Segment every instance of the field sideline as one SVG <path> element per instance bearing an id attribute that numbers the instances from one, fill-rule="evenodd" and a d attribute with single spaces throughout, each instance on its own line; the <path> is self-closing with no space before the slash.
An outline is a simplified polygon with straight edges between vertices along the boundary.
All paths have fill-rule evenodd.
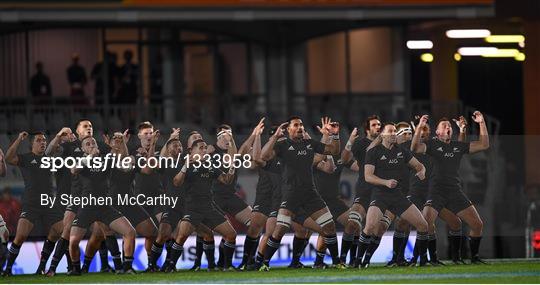
<path id="1" fill-rule="evenodd" d="M 71 277 L 61 274 L 51 278 L 32 275 L 22 275 L 4 278 L 0 278 L 0 283 L 540 283 L 540 264 L 539 260 L 529 261 L 502 261 L 490 260 L 491 265 L 469 265 L 415 268 L 386 268 L 377 264 L 365 270 L 352 269 L 346 270 L 327 269 L 323 270 L 305 269 L 295 270 L 284 268 L 274 268 L 269 272 L 198 272 L 182 271 L 170 274 L 158 273 L 130 275 L 119 275 L 96 273 L 92 273 L 76 277 Z"/>

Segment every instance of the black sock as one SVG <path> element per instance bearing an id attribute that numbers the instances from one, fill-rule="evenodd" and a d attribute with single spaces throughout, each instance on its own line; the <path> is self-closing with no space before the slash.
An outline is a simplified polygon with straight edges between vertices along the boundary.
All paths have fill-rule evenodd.
<path id="1" fill-rule="evenodd" d="M 55 242 L 53 242 L 48 239 L 46 239 L 44 243 L 42 248 L 40 261 L 39 265 L 38 270 L 44 270 L 50 256 L 53 251 L 55 246 Z"/>
<path id="2" fill-rule="evenodd" d="M 9 253 L 7 261 L 7 263 L 5 271 L 10 272 L 15 261 L 19 253 L 21 246 L 22 245 L 17 245 L 14 243 L 12 243 L 10 248 L 9 249 Z"/>
<path id="3" fill-rule="evenodd" d="M 134 258 L 131 256 L 124 256 L 123 269 L 124 271 L 128 271 L 126 270 L 132 269 L 132 265 Z"/>
<path id="4" fill-rule="evenodd" d="M 167 252 L 166 255 L 166 259 L 164 263 L 163 262 L 163 266 L 166 266 L 171 261 L 172 253 L 172 245 L 174 242 L 174 240 L 172 239 L 168 239 L 165 244 L 165 248 Z"/>
<path id="5" fill-rule="evenodd" d="M 343 233 L 342 240 L 341 250 L 340 255 L 340 260 L 345 263 L 348 253 L 352 246 L 354 238 L 354 236 L 353 234 Z"/>
<path id="6" fill-rule="evenodd" d="M 219 254 L 218 258 L 218 262 L 217 263 L 218 267 L 224 267 L 224 253 L 223 249 L 224 243 L 225 242 L 224 239 L 221 239 L 218 249 L 218 254 Z"/>
<path id="7" fill-rule="evenodd" d="M 316 258 L 314 264 L 316 265 L 324 263 L 324 258 L 326 253 L 325 249 L 324 251 L 316 251 Z"/>
<path id="8" fill-rule="evenodd" d="M 373 236 L 366 252 L 365 255 L 364 259 L 362 263 L 365 264 L 369 264 L 372 256 L 379 246 L 381 239 L 381 237 L 375 236 Z"/>
<path id="9" fill-rule="evenodd" d="M 413 250 L 413 255 L 410 261 L 411 262 L 416 263 L 418 258 L 418 245 L 415 241 L 415 244 Z"/>
<path id="10" fill-rule="evenodd" d="M 7 247 L 7 243 L 1 243 L 0 246 L 0 271 L 2 271 L 7 258 L 7 255 L 9 251 Z"/>
<path id="11" fill-rule="evenodd" d="M 203 253 L 203 244 L 204 238 L 198 235 L 197 234 L 196 241 L 196 258 L 194 262 L 194 264 L 200 266 Z"/>
<path id="12" fill-rule="evenodd" d="M 433 262 L 438 261 L 437 248 L 437 244 L 436 235 L 432 234 L 434 235 L 428 235 L 427 245 L 428 249 L 429 257 L 431 262 Z"/>
<path id="13" fill-rule="evenodd" d="M 56 272 L 56 269 L 59 263 L 66 252 L 68 248 L 69 244 L 69 241 L 63 238 L 61 238 L 57 241 L 57 245 L 53 254 L 53 255 L 49 269 L 51 271 Z M 68 261 L 72 261 L 71 260 L 68 255 L 67 259 Z"/>
<path id="14" fill-rule="evenodd" d="M 108 249 L 106 240 L 105 240 L 101 242 L 99 250 L 100 259 L 101 263 L 101 267 L 102 269 L 110 267 L 108 263 Z"/>
<path id="15" fill-rule="evenodd" d="M 232 266 L 232 261 L 235 249 L 236 248 L 235 241 L 231 242 L 229 242 L 225 241 L 224 244 L 223 251 L 225 256 L 224 257 L 224 268 L 228 268 Z"/>
<path id="16" fill-rule="evenodd" d="M 296 263 L 300 262 L 300 258 L 303 253 L 304 246 L 305 242 L 305 239 L 299 238 L 295 236 L 294 235 L 293 242 L 292 262 L 292 263 Z"/>
<path id="17" fill-rule="evenodd" d="M 258 264 L 262 263 L 264 260 L 264 254 L 259 252 L 260 251 L 257 251 L 255 259 L 255 262 Z"/>
<path id="18" fill-rule="evenodd" d="M 124 267 L 121 260 L 121 254 L 118 245 L 117 239 L 112 235 L 108 236 L 107 236 L 105 241 L 107 249 L 111 252 L 112 257 L 115 267 L 116 270 L 119 270 Z M 106 263 L 108 267 L 108 260 Z M 103 265 L 102 263 L 102 267 L 103 269 Z"/>
<path id="19" fill-rule="evenodd" d="M 471 259 L 478 258 L 479 256 L 479 248 L 482 237 L 481 236 L 479 237 L 470 237 L 470 245 L 471 255 Z"/>
<path id="20" fill-rule="evenodd" d="M 456 261 L 461 259 L 461 238 L 462 232 L 460 231 L 450 231 L 448 232 L 450 243 L 450 245 L 451 257 L 453 261 Z"/>
<path id="21" fill-rule="evenodd" d="M 353 264 L 356 259 L 357 255 L 357 251 L 359 243 L 359 236 L 354 236 L 354 238 L 352 244 L 350 248 L 350 264 Z"/>
<path id="22" fill-rule="evenodd" d="M 333 264 L 339 264 L 340 261 L 338 247 L 337 238 L 336 234 L 332 234 L 334 235 L 329 235 L 324 237 L 324 241 L 326 246 L 329 251 L 333 261 Z"/>
<path id="23" fill-rule="evenodd" d="M 363 259 L 364 255 L 368 248 L 371 241 L 371 236 L 367 235 L 366 234 L 362 232 L 359 238 L 359 243 L 357 253 L 357 262 L 361 262 Z"/>
<path id="24" fill-rule="evenodd" d="M 251 259 L 253 255 L 254 249 L 256 249 L 256 245 L 258 244 L 259 237 L 253 238 L 249 236 L 246 236 L 244 243 L 244 250 L 243 255 L 242 264 L 247 264 L 250 259 Z"/>
<path id="25" fill-rule="evenodd" d="M 72 260 L 72 271 L 75 272 L 79 272 L 81 271 L 81 267 L 80 260 Z"/>
<path id="26" fill-rule="evenodd" d="M 149 265 L 151 264 L 154 266 L 156 266 L 159 258 L 162 254 L 163 250 L 163 245 L 158 243 L 155 241 L 154 241 L 151 248 L 151 252 L 149 258 Z"/>
<path id="27" fill-rule="evenodd" d="M 399 257 L 402 244 L 404 241 L 407 233 L 399 231 L 395 231 L 393 237 L 393 244 L 392 259 L 393 261 L 397 261 Z"/>
<path id="28" fill-rule="evenodd" d="M 267 246 L 264 253 L 264 257 L 263 262 L 267 264 L 268 264 L 272 257 L 278 249 L 279 249 L 281 240 L 274 239 L 272 235 L 267 241 Z"/>
<path id="29" fill-rule="evenodd" d="M 401 263 L 401 262 L 405 262 L 405 250 L 407 246 L 410 233 L 410 232 L 407 231 L 401 245 L 400 246 L 397 258 L 397 261 Z"/>
<path id="30" fill-rule="evenodd" d="M 88 269 L 89 269 L 90 266 L 94 256 L 89 256 L 85 254 L 83 262 L 83 266 L 81 267 Z"/>
<path id="31" fill-rule="evenodd" d="M 172 267 L 170 268 L 172 269 L 176 269 L 176 265 L 178 260 L 182 254 L 184 249 L 183 250 L 183 246 L 175 242 L 174 242 L 171 247 L 172 252 L 171 257 L 171 259 L 168 266 Z"/>
<path id="32" fill-rule="evenodd" d="M 417 232 L 417 235 L 416 242 L 418 245 L 418 255 L 420 258 L 420 264 L 425 264 L 427 261 L 427 248 L 428 236 L 427 232 Z"/>
<path id="33" fill-rule="evenodd" d="M 215 251 L 215 247 L 213 239 L 212 241 L 204 241 L 203 244 L 203 249 L 208 263 L 208 267 L 211 268 L 215 267 L 215 255 L 214 257 Z"/>

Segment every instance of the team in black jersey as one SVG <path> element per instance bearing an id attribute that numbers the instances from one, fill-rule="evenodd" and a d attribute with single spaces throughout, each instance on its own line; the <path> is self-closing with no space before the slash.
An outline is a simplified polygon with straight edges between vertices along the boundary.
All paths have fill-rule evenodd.
<path id="1" fill-rule="evenodd" d="M 322 136 L 319 141 L 310 137 L 299 117 L 291 117 L 287 122 L 273 128 L 263 144 L 265 120 L 261 119 L 238 150 L 229 124 L 217 127 L 216 143 L 209 146 L 198 131 L 186 133 L 184 150 L 179 129 L 174 128 L 162 147 L 157 145 L 160 134 L 149 121 L 138 126 L 136 139 L 129 143 L 129 132 L 116 132 L 104 137 L 101 144 L 95 140 L 91 121 L 84 119 L 77 122 L 74 134 L 69 127 L 62 128 L 48 145 L 44 134 L 22 132 L 5 154 L 0 149 L 0 176 L 6 172 L 4 161 L 20 168 L 24 181 L 23 210 L 20 217 L 15 237 L 8 251 L 5 227 L 0 218 L 1 251 L 7 251 L 7 265 L 2 275 L 11 275 L 12 268 L 22 244 L 36 223 L 42 223 L 49 231 L 43 247 L 37 273 L 54 277 L 58 264 L 64 255 L 68 256 L 69 275 L 77 275 L 87 272 L 94 255 L 99 249 L 102 260 L 102 270 L 134 275 L 132 266 L 136 235 L 144 237 L 148 260 L 147 272 L 173 272 L 184 251 L 184 243 L 193 232 L 197 233 L 194 270 L 200 270 L 202 255 L 206 255 L 209 270 L 269 270 L 271 258 L 280 246 L 281 238 L 290 228 L 294 231 L 292 268 L 304 267 L 300 260 L 312 232 L 318 233 L 317 252 L 314 268 L 366 268 L 390 224 L 395 220 L 393 243 L 394 251 L 388 266 L 443 264 L 438 260 L 434 222 L 438 216 L 448 225 L 453 263 L 461 264 L 462 221 L 469 225 L 471 263 L 484 263 L 478 254 L 483 226 L 475 207 L 462 191 L 458 172 L 461 156 L 488 149 L 489 140 L 482 114 L 475 111 L 473 119 L 480 127 L 479 141 L 465 142 L 466 120 L 462 117 L 456 122 L 460 130 L 459 140 L 452 141 L 452 121 L 443 118 L 436 126 L 436 138 L 431 138 L 427 115 L 421 117 L 416 127 L 404 122 L 382 124 L 378 116 L 370 116 L 364 121 L 362 138 L 355 127 L 342 151 L 339 138 L 339 124 L 325 117 L 318 128 Z M 42 157 L 104 158 L 109 154 L 128 159 L 128 166 L 107 164 L 106 170 L 83 163 L 83 167 L 58 169 L 55 174 L 42 166 Z M 76 204 L 50 207 L 39 204 L 42 193 L 51 197 L 69 195 L 80 198 L 93 196 L 98 199 L 112 199 L 114 205 L 96 205 L 81 207 Z M 254 205 L 250 206 L 236 195 L 239 168 L 248 168 L 258 173 Z M 175 206 L 149 205 L 123 205 L 118 197 L 138 195 L 175 197 L 179 201 Z M 359 173 L 353 205 L 341 200 L 340 177 L 345 168 Z M 248 227 L 243 247 L 243 258 L 237 269 L 233 267 L 233 258 L 236 247 L 236 231 L 227 219 L 234 219 Z M 405 261 L 404 250 L 412 228 L 417 231 L 413 260 Z M 171 163 L 157 167 L 139 167 L 141 161 L 147 161 L 152 158 L 170 158 Z M 91 230 L 82 267 L 80 262 L 79 243 Z M 222 163 L 235 157 L 246 158 L 250 165 L 238 167 Z M 18 154 L 19 143 L 28 137 L 31 143 L 31 152 Z M 214 232 L 221 234 L 218 263 L 214 260 L 215 249 Z M 335 223 L 342 224 L 344 231 L 339 252 Z M 332 266 L 323 262 L 327 249 L 332 257 Z M 167 254 L 163 264 L 157 264 L 165 246 Z M 113 257 L 114 269 L 108 265 L 108 250 Z M 122 250 L 118 247 L 117 234 L 123 239 Z M 53 257 L 48 272 L 45 267 L 52 253 Z"/>

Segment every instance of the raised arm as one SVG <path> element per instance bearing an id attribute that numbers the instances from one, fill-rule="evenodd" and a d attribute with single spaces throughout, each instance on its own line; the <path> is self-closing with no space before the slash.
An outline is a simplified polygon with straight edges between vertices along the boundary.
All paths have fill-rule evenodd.
<path id="1" fill-rule="evenodd" d="M 167 145 L 171 140 L 176 139 L 178 140 L 180 135 L 180 128 L 172 128 L 172 132 L 169 138 L 163 146 L 160 151 L 160 157 L 168 157 L 169 155 L 167 151 Z"/>
<path id="2" fill-rule="evenodd" d="M 411 151 L 414 153 L 425 153 L 426 151 L 426 147 L 425 143 L 421 142 L 421 135 L 422 129 L 426 126 L 428 118 L 429 118 L 428 115 L 423 115 L 419 120 L 419 122 L 416 128 L 415 127 L 415 131 L 411 144 Z"/>
<path id="3" fill-rule="evenodd" d="M 343 163 L 348 163 L 353 157 L 352 146 L 353 148 L 354 143 L 358 137 L 358 132 L 357 128 L 354 128 L 350 135 L 348 140 L 341 154 L 341 159 Z"/>
<path id="4" fill-rule="evenodd" d="M 184 164 L 184 165 L 181 170 L 181 171 L 178 172 L 173 179 L 173 184 L 175 187 L 179 187 L 180 186 L 184 183 L 186 176 L 187 168 L 187 164 Z"/>
<path id="5" fill-rule="evenodd" d="M 461 116 L 457 119 L 453 119 L 453 120 L 456 124 L 459 130 L 458 139 L 458 141 L 463 142 L 467 141 L 466 140 L 467 122 L 464 116 Z"/>
<path id="6" fill-rule="evenodd" d="M 242 156 L 245 154 L 249 153 L 249 152 L 253 145 L 255 140 L 256 134 L 259 130 L 264 129 L 264 124 L 263 122 L 265 118 L 263 117 L 259 122 L 258 124 L 253 130 L 251 134 L 241 146 L 238 152 Z"/>
<path id="7" fill-rule="evenodd" d="M 24 131 L 20 133 L 19 134 L 17 138 L 10 146 L 7 151 L 5 161 L 6 159 L 6 162 L 12 165 L 17 166 L 19 162 L 19 159 L 17 155 L 17 151 L 19 147 L 20 143 L 28 137 L 28 133 Z"/>
<path id="8" fill-rule="evenodd" d="M 420 180 L 424 180 L 425 178 L 425 174 L 426 170 L 423 164 L 418 161 L 415 157 L 411 157 L 413 158 L 409 161 L 408 165 L 416 171 L 416 175 Z"/>
<path id="9" fill-rule="evenodd" d="M 70 128 L 65 127 L 61 129 L 51 141 L 48 145 L 45 151 L 45 155 L 50 156 L 55 156 L 60 155 L 63 151 L 62 146 L 60 146 L 63 137 L 73 135 L 73 134 Z"/>
<path id="10" fill-rule="evenodd" d="M 254 162 L 255 166 L 264 167 L 266 163 L 261 157 L 262 156 L 261 137 L 262 132 L 264 128 L 265 127 L 262 127 L 256 132 L 252 148 L 251 160 Z"/>
<path id="11" fill-rule="evenodd" d="M 283 129 L 281 129 L 289 123 L 283 123 L 276 129 L 275 133 L 271 136 L 269 140 L 264 146 L 261 153 L 261 159 L 264 161 L 268 161 L 275 157 L 275 155 L 274 146 L 278 139 L 283 133 Z"/>
<path id="12" fill-rule="evenodd" d="M 480 151 L 487 150 L 489 147 L 489 137 L 486 125 L 484 119 L 483 115 L 478 111 L 475 111 L 472 117 L 475 122 L 479 124 L 480 133 L 479 136 L 479 140 L 470 142 L 469 151 L 471 153 L 475 153 Z"/>
<path id="13" fill-rule="evenodd" d="M 321 142 L 325 143 L 324 153 L 322 154 L 329 155 L 338 155 L 340 152 L 339 126 L 339 123 L 335 122 L 332 122 L 330 118 L 326 117 L 321 118 L 321 127 L 317 126 L 318 130 L 321 132 L 322 136 Z"/>

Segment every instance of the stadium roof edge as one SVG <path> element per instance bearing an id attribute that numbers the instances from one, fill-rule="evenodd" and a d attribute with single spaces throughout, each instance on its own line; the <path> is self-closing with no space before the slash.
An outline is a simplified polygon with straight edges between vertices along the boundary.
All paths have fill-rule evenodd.
<path id="1" fill-rule="evenodd" d="M 495 7 L 488 5 L 478 5 L 474 6 L 438 6 L 430 7 L 424 6 L 406 7 L 332 8 L 267 8 L 263 9 L 247 8 L 181 8 L 177 7 L 163 8 L 143 8 L 139 7 L 123 8 L 39 8 L 0 8 L 0 22 L 4 23 L 33 22 L 126 22 L 131 23 L 135 22 L 176 21 L 205 21 L 220 20 L 243 21 L 271 20 L 386 20 L 429 19 L 453 18 L 462 19 L 486 18 L 495 16 Z"/>

